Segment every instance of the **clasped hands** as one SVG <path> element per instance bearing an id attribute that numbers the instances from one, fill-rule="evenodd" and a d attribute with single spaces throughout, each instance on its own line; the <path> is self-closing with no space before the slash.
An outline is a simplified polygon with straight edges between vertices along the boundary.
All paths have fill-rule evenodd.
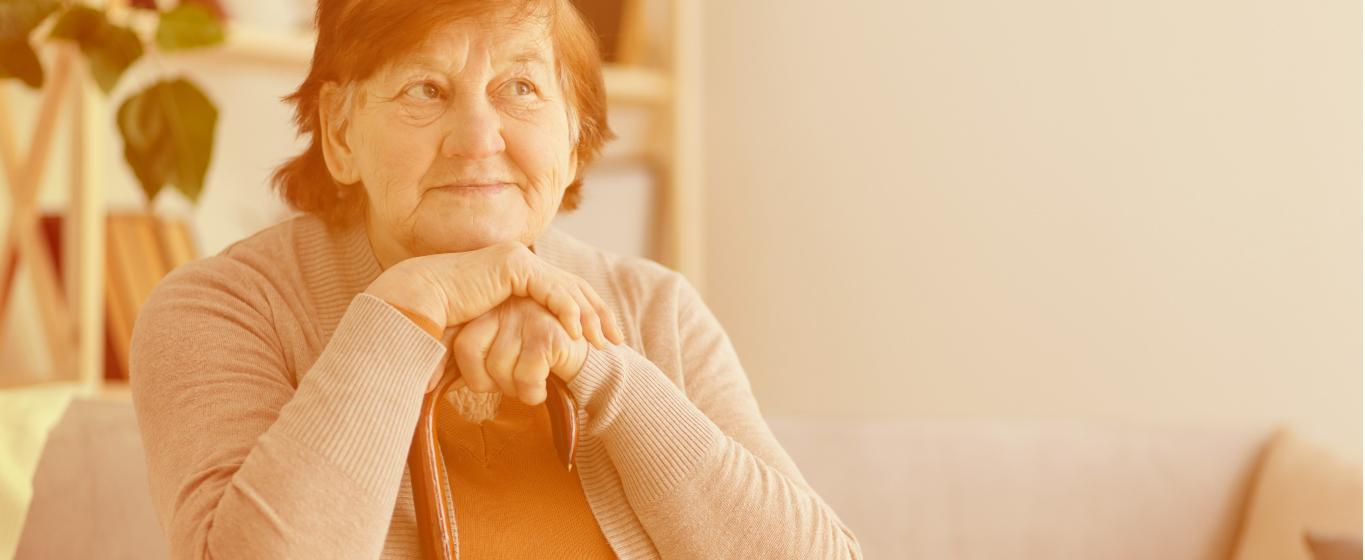
<path id="1" fill-rule="evenodd" d="M 529 297 L 512 296 L 493 309 L 462 325 L 447 329 L 443 341 L 450 350 L 450 355 L 463 376 L 455 385 L 465 384 L 474 392 L 502 392 L 505 396 L 518 397 L 527 405 L 538 405 L 547 399 L 547 375 L 557 375 L 567 384 L 577 376 L 586 360 L 590 340 L 586 336 L 572 337 L 554 314 Z M 601 332 L 596 332 L 591 343 L 599 349 L 606 347 Z M 613 322 L 612 343 L 621 342 L 619 328 Z"/>
<path id="2" fill-rule="evenodd" d="M 427 391 L 433 390 L 452 363 L 459 368 L 462 377 L 455 385 L 466 384 L 472 392 L 501 392 L 534 407 L 546 400 L 548 375 L 556 375 L 567 384 L 577 377 L 586 360 L 589 343 L 602 350 L 608 342 L 619 344 L 625 340 L 616 318 L 586 281 L 545 261 L 520 242 L 508 241 L 473 251 L 427 255 L 406 259 L 385 270 L 365 291 L 417 312 L 444 328 L 443 342 L 450 350 L 427 384 Z"/>

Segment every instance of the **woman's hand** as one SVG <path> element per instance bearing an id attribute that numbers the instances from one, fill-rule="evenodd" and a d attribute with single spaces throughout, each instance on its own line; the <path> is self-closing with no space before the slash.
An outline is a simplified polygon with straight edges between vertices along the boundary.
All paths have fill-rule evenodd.
<path id="1" fill-rule="evenodd" d="M 551 312 L 573 339 L 580 339 L 585 335 L 596 344 L 603 345 L 607 339 L 619 343 L 624 340 L 619 325 L 602 300 L 585 281 L 546 262 L 520 242 L 507 241 L 473 251 L 427 255 L 407 259 L 387 269 L 367 288 L 367 292 L 417 312 L 446 328 L 461 325 L 484 314 L 514 295 L 529 298 Z"/>
<path id="2" fill-rule="evenodd" d="M 529 406 L 538 405 L 547 398 L 547 379 L 550 374 L 556 375 L 567 384 L 577 376 L 587 358 L 588 340 L 571 338 L 554 315 L 533 300 L 522 297 L 512 297 L 497 307 L 460 327 L 451 344 L 452 354 L 466 384 L 475 392 L 501 391 L 507 397 L 518 397 Z"/>

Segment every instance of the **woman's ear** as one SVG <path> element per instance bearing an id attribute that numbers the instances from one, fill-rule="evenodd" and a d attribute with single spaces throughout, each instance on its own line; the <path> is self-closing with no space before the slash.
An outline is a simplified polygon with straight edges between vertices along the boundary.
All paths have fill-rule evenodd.
<path id="1" fill-rule="evenodd" d="M 576 110 L 571 104 L 568 110 L 568 124 L 570 132 L 569 147 L 570 153 L 568 177 L 573 178 L 578 177 L 579 154 L 580 130 L 579 120 Z"/>
<path id="2" fill-rule="evenodd" d="M 349 140 L 348 133 L 351 119 L 349 114 L 351 106 L 341 87 L 332 82 L 323 84 L 319 94 L 319 134 L 325 163 L 334 181 L 340 184 L 347 185 L 358 182 L 359 178 Z"/>

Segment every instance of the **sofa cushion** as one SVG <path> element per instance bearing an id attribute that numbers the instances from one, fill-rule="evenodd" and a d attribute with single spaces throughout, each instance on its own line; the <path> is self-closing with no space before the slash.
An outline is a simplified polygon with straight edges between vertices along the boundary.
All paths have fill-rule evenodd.
<path id="1" fill-rule="evenodd" d="M 868 558 L 1038 559 L 1065 558 L 1225 560 L 1229 557 L 1259 453 L 1271 432 L 1268 427 L 1215 429 L 1167 428 L 1056 422 L 986 422 L 826 421 L 770 418 L 770 426 L 810 483 L 859 537 Z"/>
<path id="2" fill-rule="evenodd" d="M 14 557 L 24 520 L 32 497 L 32 481 L 50 433 L 64 414 L 68 405 L 80 389 L 73 384 L 46 384 L 32 386 L 8 388 L 0 392 L 0 558 Z"/>
<path id="3" fill-rule="evenodd" d="M 129 400 L 77 400 L 72 401 L 61 420 L 50 434 L 33 479 L 33 497 L 18 546 L 18 559 L 97 558 L 132 558 L 153 560 L 170 557 L 168 544 L 160 529 L 150 495 L 141 440 L 134 411 Z"/>

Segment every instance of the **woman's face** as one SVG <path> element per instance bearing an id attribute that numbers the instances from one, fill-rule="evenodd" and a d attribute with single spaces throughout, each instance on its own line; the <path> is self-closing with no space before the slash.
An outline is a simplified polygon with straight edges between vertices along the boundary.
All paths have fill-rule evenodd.
<path id="1" fill-rule="evenodd" d="M 542 23 L 533 19 L 524 24 L 481 25 L 478 21 L 460 21 L 437 29 L 422 48 L 389 63 L 369 79 L 357 85 L 348 123 L 324 143 L 333 176 L 343 183 L 362 182 L 368 199 L 367 230 L 384 267 L 411 256 L 478 249 L 508 239 L 531 245 L 549 225 L 576 170 L 566 98 L 555 73 L 553 48 Z M 490 183 L 494 186 L 465 187 L 459 185 Z"/>

